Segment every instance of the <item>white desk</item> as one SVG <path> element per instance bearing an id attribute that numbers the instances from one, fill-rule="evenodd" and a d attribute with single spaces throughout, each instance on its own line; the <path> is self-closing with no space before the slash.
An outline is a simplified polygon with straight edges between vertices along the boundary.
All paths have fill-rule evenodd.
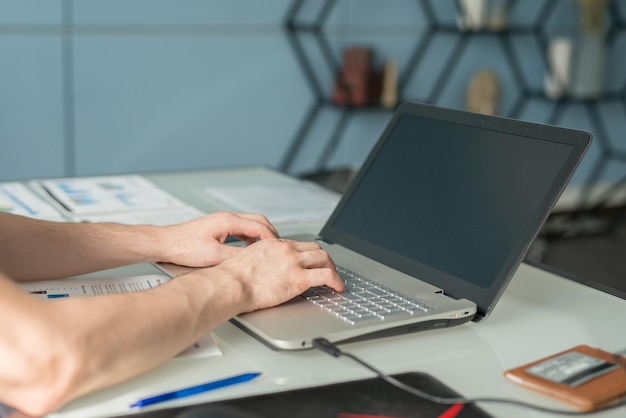
<path id="1" fill-rule="evenodd" d="M 623 322 L 626 318 L 626 301 L 581 285 L 524 263 L 519 269 L 491 316 L 485 322 L 402 336 L 343 345 L 342 349 L 354 353 L 391 374 L 407 371 L 426 371 L 465 397 L 490 396 L 514 398 L 550 407 L 567 408 L 562 404 L 517 386 L 503 378 L 503 371 L 580 344 L 586 344 L 607 350 L 618 350 L 626 347 L 626 334 Z M 273 351 L 227 322 L 214 333 L 223 353 L 222 357 L 174 359 L 150 373 L 119 385 L 82 397 L 51 416 L 62 418 L 78 418 L 122 415 L 132 412 L 128 406 L 139 398 L 248 371 L 261 371 L 264 375 L 253 382 L 159 405 L 163 408 L 372 377 L 371 373 L 346 358 L 336 359 L 318 351 L 284 352 Z M 247 184 L 250 180 L 277 184 L 294 180 L 263 168 L 146 175 L 149 179 L 176 196 L 207 212 L 226 209 L 202 191 L 206 186 Z M 554 416 L 510 406 L 482 404 L 482 408 L 497 417 L 549 417 Z M 318 231 L 320 224 L 278 225 L 282 233 Z M 600 418 L 626 416 L 626 406 L 616 410 L 594 415 Z"/>

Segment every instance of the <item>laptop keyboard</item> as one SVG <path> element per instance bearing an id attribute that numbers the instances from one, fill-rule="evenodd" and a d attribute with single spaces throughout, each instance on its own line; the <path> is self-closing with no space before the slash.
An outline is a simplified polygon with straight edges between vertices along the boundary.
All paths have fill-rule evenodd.
<path id="1" fill-rule="evenodd" d="M 422 312 L 427 312 L 430 308 L 426 305 L 416 300 L 402 295 L 373 281 L 342 267 L 338 266 L 337 271 L 344 280 L 345 284 L 345 292 L 337 292 L 327 286 L 313 287 L 302 294 L 307 300 L 351 324 L 374 319 L 381 320 L 402 315 L 412 315 Z"/>

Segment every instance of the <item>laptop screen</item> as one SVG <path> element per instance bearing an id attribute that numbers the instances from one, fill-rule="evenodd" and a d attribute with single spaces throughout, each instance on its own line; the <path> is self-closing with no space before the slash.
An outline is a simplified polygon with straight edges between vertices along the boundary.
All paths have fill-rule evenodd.
<path id="1" fill-rule="evenodd" d="M 451 297 L 471 299 L 479 306 L 479 319 L 489 311 L 512 275 L 574 170 L 589 141 L 588 133 L 422 105 L 412 104 L 405 106 L 398 112 L 371 153 L 322 232 L 325 240 L 343 245 L 438 287 Z"/>

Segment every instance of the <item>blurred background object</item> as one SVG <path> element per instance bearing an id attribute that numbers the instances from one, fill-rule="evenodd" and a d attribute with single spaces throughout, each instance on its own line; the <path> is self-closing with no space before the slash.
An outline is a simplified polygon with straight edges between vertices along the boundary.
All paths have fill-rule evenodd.
<path id="1" fill-rule="evenodd" d="M 498 114 L 498 111 L 501 93 L 499 80 L 497 74 L 491 70 L 481 70 L 473 75 L 468 85 L 467 94 L 467 102 L 466 107 L 470 112 L 492 115 Z"/>

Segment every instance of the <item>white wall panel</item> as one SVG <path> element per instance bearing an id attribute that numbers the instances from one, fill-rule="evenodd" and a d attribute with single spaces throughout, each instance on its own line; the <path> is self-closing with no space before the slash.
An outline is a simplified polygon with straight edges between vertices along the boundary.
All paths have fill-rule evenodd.
<path id="1" fill-rule="evenodd" d="M 20 35 L 4 36 L 0 35 L 0 181 L 37 177 L 47 177 L 63 175 L 65 171 L 65 152 L 63 116 L 64 109 L 62 83 L 61 39 L 59 35 Z"/>
<path id="2" fill-rule="evenodd" d="M 294 57 L 281 33 L 270 35 L 207 36 L 182 35 L 176 36 L 77 36 L 75 42 L 75 119 L 77 174 L 188 169 L 257 164 L 277 166 L 296 131 L 302 114 L 311 97 Z"/>

